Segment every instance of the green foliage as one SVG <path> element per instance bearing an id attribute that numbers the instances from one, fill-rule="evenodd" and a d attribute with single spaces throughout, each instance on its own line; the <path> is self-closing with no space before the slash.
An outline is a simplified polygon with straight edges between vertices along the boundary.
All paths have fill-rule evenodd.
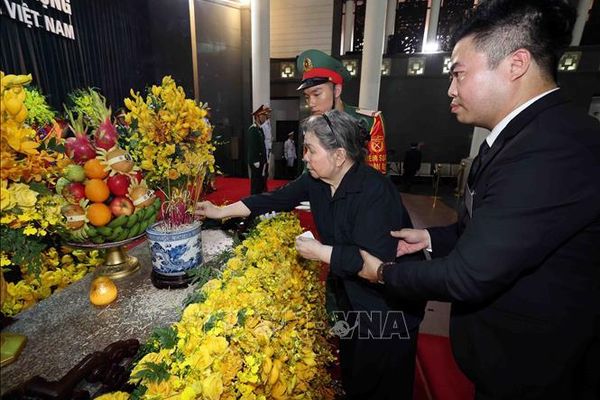
<path id="1" fill-rule="evenodd" d="M 20 266 L 26 266 L 29 273 L 38 275 L 41 269 L 42 263 L 42 251 L 48 247 L 48 243 L 44 238 L 36 236 L 26 236 L 23 232 L 23 228 L 19 229 L 12 229 L 5 225 L 0 225 L 0 236 L 3 238 L 0 241 L 0 251 L 9 255 L 13 263 Z"/>
<path id="2" fill-rule="evenodd" d="M 43 126 L 47 124 L 50 124 L 54 121 L 56 114 L 47 103 L 45 96 L 35 87 L 25 87 L 26 96 L 24 102 L 24 104 L 28 111 L 26 121 L 30 125 Z"/>
<path id="3" fill-rule="evenodd" d="M 203 332 L 207 332 L 211 330 L 215 327 L 216 323 L 222 320 L 224 316 L 225 315 L 223 311 L 218 311 L 211 315 L 209 319 L 203 326 Z"/>
<path id="4" fill-rule="evenodd" d="M 234 256 L 232 249 L 225 249 L 206 262 L 188 272 L 188 274 L 192 279 L 192 284 L 196 286 L 196 290 L 188 295 L 184 302 L 184 307 L 196 303 L 202 303 L 206 300 L 206 296 L 202 289 L 205 283 L 212 279 L 217 278 L 220 276 L 228 260 Z"/>
<path id="5" fill-rule="evenodd" d="M 83 118 L 87 125 L 92 125 L 93 121 L 94 109 L 94 99 L 91 93 L 92 89 L 79 89 L 69 94 L 69 105 L 65 108 L 68 108 L 71 113 L 75 113 L 79 117 Z"/>
<path id="6" fill-rule="evenodd" d="M 168 326 L 170 327 L 160 328 L 156 329 L 153 334 L 156 338 L 160 344 L 160 347 L 164 349 L 170 349 L 174 347 L 177 343 L 177 333 L 173 326 Z"/>
<path id="7" fill-rule="evenodd" d="M 168 366 L 164 361 L 160 363 L 148 362 L 143 363 L 144 368 L 142 369 L 132 376 L 132 378 L 137 379 L 143 379 L 147 381 L 159 383 L 160 382 L 168 380 L 170 376 L 168 369 Z"/>
<path id="8" fill-rule="evenodd" d="M 245 308 L 240 310 L 239 310 L 237 314 L 237 323 L 238 325 L 243 327 L 245 324 L 247 317 L 247 309 Z"/>
<path id="9" fill-rule="evenodd" d="M 177 342 L 177 333 L 174 327 L 167 327 L 161 328 L 159 327 L 154 330 L 147 341 L 141 346 L 134 358 L 132 365 L 136 365 L 147 353 L 158 352 L 161 348 L 168 349 L 173 348 Z"/>
<path id="10" fill-rule="evenodd" d="M 143 385 L 139 385 L 131 392 L 130 399 L 131 400 L 141 400 L 145 394 L 146 390 L 147 392 L 147 387 Z"/>

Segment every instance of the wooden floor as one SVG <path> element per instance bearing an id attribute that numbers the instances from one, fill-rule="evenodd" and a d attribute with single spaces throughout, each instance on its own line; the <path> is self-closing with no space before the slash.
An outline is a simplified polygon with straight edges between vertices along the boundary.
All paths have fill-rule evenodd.
<path id="1" fill-rule="evenodd" d="M 415 228 L 423 228 L 435 226 L 443 226 L 451 224 L 456 221 L 457 217 L 456 211 L 438 199 L 436 199 L 434 208 L 434 198 L 431 196 L 401 193 L 402 200 L 404 205 L 408 211 Z M 444 302 L 430 301 L 427 303 L 425 316 L 420 328 L 420 332 L 435 335 L 448 336 L 450 311 L 450 304 Z"/>

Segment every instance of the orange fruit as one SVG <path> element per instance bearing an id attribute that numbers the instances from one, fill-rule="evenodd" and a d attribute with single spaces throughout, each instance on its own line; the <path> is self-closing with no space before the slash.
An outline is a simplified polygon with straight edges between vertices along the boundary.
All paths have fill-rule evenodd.
<path id="1" fill-rule="evenodd" d="M 113 281 L 109 278 L 105 276 L 99 276 L 93 280 L 91 284 L 89 296 L 91 303 L 97 306 L 104 306 L 109 304 L 114 301 L 117 297 L 118 292 L 117 287 Z"/>
<path id="2" fill-rule="evenodd" d="M 84 165 L 84 169 L 85 171 L 86 177 L 92 179 L 96 178 L 101 179 L 105 178 L 108 174 L 108 171 L 106 171 L 104 166 L 99 159 L 95 158 L 86 161 Z"/>
<path id="3" fill-rule="evenodd" d="M 110 222 L 112 215 L 110 208 L 106 205 L 102 203 L 93 203 L 88 207 L 87 211 L 87 215 L 88 219 L 92 225 L 97 226 L 103 226 Z"/>
<path id="4" fill-rule="evenodd" d="M 101 203 L 108 199 L 110 192 L 108 185 L 103 180 L 96 178 L 88 180 L 85 184 L 85 197 L 92 201 Z"/>

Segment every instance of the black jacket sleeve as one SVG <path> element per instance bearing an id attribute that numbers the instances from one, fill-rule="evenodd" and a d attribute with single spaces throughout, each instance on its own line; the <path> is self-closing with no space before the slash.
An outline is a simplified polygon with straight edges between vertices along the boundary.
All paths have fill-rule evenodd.
<path id="1" fill-rule="evenodd" d="M 251 211 L 250 217 L 254 217 L 260 215 L 273 211 L 290 211 L 302 201 L 308 200 L 308 191 L 309 179 L 312 179 L 306 172 L 295 180 L 280 188 L 272 192 L 257 194 L 241 200 Z"/>
<path id="2" fill-rule="evenodd" d="M 591 245 L 592 237 L 598 238 L 597 228 L 600 217 L 600 148 L 573 144 L 574 132 L 560 140 L 549 141 L 537 140 L 535 152 L 530 142 L 520 150 L 499 161 L 489 173 L 485 183 L 485 192 L 469 223 L 453 249 L 446 257 L 438 258 L 426 263 L 406 263 L 386 268 L 383 279 L 396 293 L 413 298 L 479 303 L 490 299 L 511 287 L 517 279 L 536 270 L 542 263 L 553 262 L 552 268 L 566 274 L 574 272 L 565 271 L 570 260 L 593 256 L 595 245 Z M 582 238 L 575 242 L 573 238 L 579 234 Z M 437 243 L 433 240 L 434 252 Z M 588 263 L 599 262 L 587 259 Z"/>
<path id="3" fill-rule="evenodd" d="M 395 188 L 385 180 L 378 180 L 375 185 L 363 191 L 357 209 L 352 232 L 352 243 L 346 244 L 334 244 L 329 267 L 332 273 L 341 277 L 355 276 L 362 269 L 363 261 L 358 249 L 365 250 L 383 260 L 390 261 L 394 260 L 397 244 L 397 240 L 390 235 L 390 231 L 410 226 L 410 221 Z"/>

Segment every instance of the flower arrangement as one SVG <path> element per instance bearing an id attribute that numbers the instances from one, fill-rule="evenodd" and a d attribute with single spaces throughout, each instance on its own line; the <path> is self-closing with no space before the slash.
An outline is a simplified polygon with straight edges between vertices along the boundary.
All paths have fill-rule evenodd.
<path id="1" fill-rule="evenodd" d="M 52 126 L 56 117 L 56 112 L 47 104 L 45 96 L 36 88 L 30 88 L 26 87 L 24 88 L 26 95 L 23 103 L 28 111 L 27 117 L 25 121 L 28 124 L 33 127 L 37 127 L 41 128 L 47 126 Z"/>
<path id="2" fill-rule="evenodd" d="M 52 291 L 80 278 L 83 271 L 96 264 L 96 256 L 89 257 L 81 255 L 77 262 L 60 263 L 69 251 L 59 249 L 58 233 L 65 229 L 61 212 L 63 199 L 53 191 L 61 171 L 71 162 L 62 151 L 64 147 L 60 127 L 48 119 L 52 114 L 43 97 L 33 94 L 24 86 L 31 82 L 31 75 L 5 75 L 0 71 L 0 233 L 0 267 L 16 282 L 10 282 L 6 287 L 8 293 L 1 310 L 7 315 L 13 315 L 49 295 Z M 40 136 L 31 126 L 37 121 L 53 127 Z M 30 95 L 36 98 L 29 99 Z"/>
<path id="3" fill-rule="evenodd" d="M 154 85 L 146 91 L 145 97 L 138 93 L 131 91 L 131 97 L 123 100 L 128 111 L 124 117 L 125 123 L 129 126 L 128 149 L 134 160 L 138 162 L 144 172 L 149 185 L 158 188 L 165 194 L 166 200 L 162 208 L 163 224 L 170 230 L 191 223 L 194 217 L 193 209 L 202 190 L 204 177 L 209 173 L 214 172 L 214 145 L 211 140 L 213 128 L 208 119 L 208 109 L 206 105 L 187 98 L 182 87 L 178 86 L 170 76 L 164 76 L 160 86 Z"/>
<path id="4" fill-rule="evenodd" d="M 196 302 L 186 306 L 180 321 L 169 328 L 160 330 L 145 346 L 146 350 L 131 373 L 130 382 L 137 385 L 131 397 L 147 399 L 164 398 L 199 399 L 260 399 L 275 398 L 333 399 L 334 395 L 326 365 L 333 360 L 326 338 L 327 326 L 324 305 L 324 286 L 319 280 L 319 264 L 299 258 L 293 245 L 296 236 L 302 232 L 298 219 L 290 214 L 282 214 L 272 218 L 263 220 L 246 240 L 235 249 L 220 278 L 210 280 L 197 290 Z M 104 398 L 125 398 L 124 393 L 119 392 Z"/>

